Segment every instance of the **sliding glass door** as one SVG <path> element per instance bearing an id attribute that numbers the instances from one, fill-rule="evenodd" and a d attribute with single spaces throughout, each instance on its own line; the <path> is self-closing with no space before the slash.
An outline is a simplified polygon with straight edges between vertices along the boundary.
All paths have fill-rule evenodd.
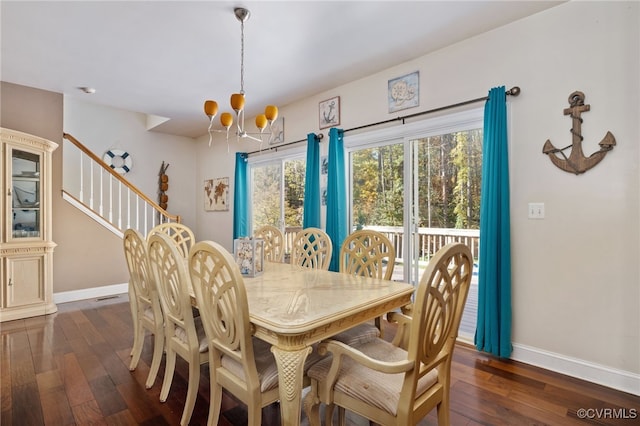
<path id="1" fill-rule="evenodd" d="M 417 284 L 431 258 L 442 246 L 455 241 L 463 242 L 471 248 L 476 262 L 479 255 L 479 220 L 482 155 L 482 111 L 473 111 L 382 131 L 345 139 L 349 155 L 350 187 L 350 216 L 352 229 L 366 228 L 381 231 L 394 243 L 397 253 L 393 279 Z M 461 327 L 461 335 L 471 339 L 475 331 L 477 301 L 477 275 L 474 275 L 471 292 Z"/>

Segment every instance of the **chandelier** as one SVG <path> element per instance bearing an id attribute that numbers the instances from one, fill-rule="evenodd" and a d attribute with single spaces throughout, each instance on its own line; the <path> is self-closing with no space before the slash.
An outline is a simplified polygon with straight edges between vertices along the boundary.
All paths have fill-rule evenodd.
<path id="1" fill-rule="evenodd" d="M 244 107 L 245 103 L 244 86 L 244 23 L 248 20 L 250 13 L 249 9 L 239 7 L 234 9 L 234 14 L 241 24 L 241 55 L 240 78 L 240 92 L 232 94 L 230 98 L 230 104 L 236 115 L 236 130 L 235 130 L 237 141 L 241 138 L 248 138 L 259 142 L 263 142 L 263 132 L 268 126 L 270 133 L 270 140 L 273 136 L 272 125 L 277 118 L 278 114 L 278 108 L 273 105 L 266 105 L 264 114 L 257 115 L 255 119 L 255 123 L 260 132 L 258 133 L 251 133 L 247 132 L 244 124 Z M 229 139 L 229 131 L 233 124 L 234 120 L 232 114 L 228 112 L 224 112 L 220 114 L 220 123 L 226 130 L 213 129 L 214 119 L 218 111 L 218 105 L 216 101 L 210 100 L 205 100 L 204 107 L 205 114 L 209 117 L 210 123 L 208 130 L 209 136 L 209 146 L 211 146 L 213 132 L 226 132 L 227 144 Z M 259 137 L 251 136 L 258 135 Z"/>

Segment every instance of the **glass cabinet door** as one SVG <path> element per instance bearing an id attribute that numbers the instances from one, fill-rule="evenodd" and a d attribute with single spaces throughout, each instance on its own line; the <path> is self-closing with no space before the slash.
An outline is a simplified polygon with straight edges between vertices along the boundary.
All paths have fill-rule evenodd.
<path id="1" fill-rule="evenodd" d="M 42 158 L 41 154 L 10 148 L 11 170 L 10 190 L 11 200 L 11 229 L 10 234 L 13 239 L 30 238 L 41 238 L 42 227 L 41 216 L 41 181 L 40 170 Z"/>

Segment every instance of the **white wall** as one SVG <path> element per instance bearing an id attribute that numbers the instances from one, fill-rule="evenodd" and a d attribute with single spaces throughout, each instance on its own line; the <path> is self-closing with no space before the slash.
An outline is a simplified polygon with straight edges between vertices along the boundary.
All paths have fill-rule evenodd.
<path id="1" fill-rule="evenodd" d="M 74 137 L 100 157 L 109 149 L 118 149 L 128 152 L 132 158 L 131 170 L 125 177 L 153 200 L 157 201 L 159 171 L 163 161 L 170 164 L 166 172 L 169 177 L 169 187 L 166 193 L 169 198 L 167 211 L 174 215 L 181 215 L 183 223 L 195 229 L 196 224 L 194 183 L 196 174 L 195 170 L 196 158 L 194 139 L 164 134 L 147 130 L 146 125 L 147 115 L 140 113 L 127 111 L 66 97 L 64 103 L 64 131 Z M 65 171 L 64 181 L 76 178 Z"/>
<path id="2" fill-rule="evenodd" d="M 514 357 L 640 395 L 640 359 L 639 180 L 638 164 L 640 69 L 639 3 L 635 2 L 570 2 L 544 12 L 385 71 L 283 107 L 286 142 L 302 139 L 310 132 L 318 132 L 318 102 L 338 94 L 341 98 L 341 127 L 345 129 L 487 95 L 490 87 L 520 85 L 523 94 L 510 100 L 510 150 L 513 275 L 513 333 Z M 571 119 L 563 114 L 570 92 L 582 90 L 592 110 L 583 114 L 584 153 L 590 156 L 608 130 L 612 132 L 618 144 L 597 167 L 578 177 L 557 169 L 541 151 L 547 138 L 558 148 L 571 144 Z M 419 69 L 420 73 L 420 107 L 392 115 L 387 113 L 386 94 L 388 80 Z M 198 138 L 198 185 L 206 178 L 233 175 L 233 154 L 226 155 L 226 142 L 218 140 L 211 149 L 207 147 L 208 137 Z M 232 212 L 204 213 L 200 193 L 197 197 L 197 233 L 232 247 Z M 527 203 L 545 202 L 545 220 L 527 220 Z M 252 145 L 244 151 L 256 150 Z"/>

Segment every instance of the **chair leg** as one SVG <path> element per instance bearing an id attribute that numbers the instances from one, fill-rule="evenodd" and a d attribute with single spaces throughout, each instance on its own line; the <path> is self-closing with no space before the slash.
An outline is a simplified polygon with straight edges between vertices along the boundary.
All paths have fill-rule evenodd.
<path id="1" fill-rule="evenodd" d="M 438 426 L 449 426 L 450 424 L 449 409 L 449 405 L 447 400 L 443 398 L 443 399 L 437 406 Z"/>
<path id="2" fill-rule="evenodd" d="M 138 364 L 140 359 L 144 341 L 145 335 L 145 331 L 143 327 L 135 320 L 134 333 L 134 340 L 132 349 L 131 354 L 131 358 L 129 366 L 129 371 L 134 371 Z"/>
<path id="3" fill-rule="evenodd" d="M 346 412 L 345 408 L 339 406 L 338 409 L 338 422 L 339 426 L 346 426 Z"/>
<path id="4" fill-rule="evenodd" d="M 382 325 L 382 317 L 376 317 L 374 321 L 376 327 L 380 332 L 380 338 L 383 339 L 384 337 L 384 333 Z"/>
<path id="5" fill-rule="evenodd" d="M 182 417 L 180 422 L 181 426 L 188 426 L 196 401 L 199 384 L 200 372 L 199 353 L 194 353 L 189 361 L 189 371 L 188 386 L 185 404 Z"/>
<path id="6" fill-rule="evenodd" d="M 150 389 L 153 385 L 156 379 L 164 349 L 164 336 L 162 335 L 154 334 L 154 349 L 152 361 L 148 377 L 145 385 L 147 389 Z"/>
<path id="7" fill-rule="evenodd" d="M 166 362 L 163 383 L 160 394 L 160 402 L 166 402 L 171 385 L 174 373 L 176 360 L 176 354 L 174 350 L 168 347 L 166 354 Z"/>
<path id="8" fill-rule="evenodd" d="M 262 407 L 254 402 L 249 405 L 251 406 L 247 406 L 248 415 L 248 419 L 247 426 L 260 426 L 261 424 L 262 411 Z"/>
<path id="9" fill-rule="evenodd" d="M 208 420 L 207 426 L 217 426 L 221 407 L 222 393 L 223 391 L 221 386 L 215 383 L 214 371 L 212 371 L 210 375 L 210 404 Z M 210 364 L 210 369 L 213 370 L 212 365 L 214 364 Z"/>
<path id="10" fill-rule="evenodd" d="M 333 423 L 333 417 L 335 406 L 334 404 L 326 404 L 325 407 L 325 424 L 328 425 L 332 425 Z"/>
<path id="11" fill-rule="evenodd" d="M 137 311 L 137 301 L 135 296 L 135 292 L 133 286 L 129 282 L 128 289 L 128 295 L 130 303 L 130 307 L 132 316 L 133 327 L 134 343 L 130 355 L 133 357 L 136 340 L 136 336 L 138 336 L 139 327 L 140 327 L 138 322 L 136 313 Z M 136 364 L 137 366 L 137 361 Z"/>
<path id="12" fill-rule="evenodd" d="M 317 383 L 312 380 L 311 386 L 311 390 L 305 397 L 303 401 L 303 408 L 306 415 L 309 421 L 310 426 L 320 426 L 320 413 L 319 409 L 320 405 L 319 399 L 317 397 L 317 393 L 316 389 Z"/>

